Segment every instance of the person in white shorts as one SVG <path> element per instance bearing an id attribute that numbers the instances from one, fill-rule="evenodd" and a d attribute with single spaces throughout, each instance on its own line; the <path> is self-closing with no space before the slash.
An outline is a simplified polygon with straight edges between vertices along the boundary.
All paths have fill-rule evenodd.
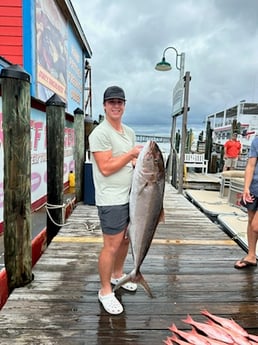
<path id="1" fill-rule="evenodd" d="M 223 171 L 234 170 L 237 168 L 237 164 L 238 160 L 241 150 L 241 144 L 239 140 L 237 140 L 237 133 L 233 133 L 232 138 L 225 143 L 224 146 L 224 159 L 225 159 Z"/>

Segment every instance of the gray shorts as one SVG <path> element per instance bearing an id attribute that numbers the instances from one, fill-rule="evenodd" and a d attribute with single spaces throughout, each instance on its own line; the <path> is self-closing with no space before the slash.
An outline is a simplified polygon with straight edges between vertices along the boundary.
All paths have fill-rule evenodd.
<path id="1" fill-rule="evenodd" d="M 244 203 L 242 197 L 240 203 L 240 204 L 246 208 L 247 210 L 252 211 L 258 211 L 258 197 L 253 196 L 254 198 L 255 199 L 251 202 L 246 202 L 246 204 Z"/>
<path id="2" fill-rule="evenodd" d="M 97 206 L 98 210 L 98 213 L 102 230 L 103 233 L 109 235 L 115 235 L 119 233 L 125 229 L 128 225 L 129 221 L 129 203 L 123 205 L 105 206 Z"/>

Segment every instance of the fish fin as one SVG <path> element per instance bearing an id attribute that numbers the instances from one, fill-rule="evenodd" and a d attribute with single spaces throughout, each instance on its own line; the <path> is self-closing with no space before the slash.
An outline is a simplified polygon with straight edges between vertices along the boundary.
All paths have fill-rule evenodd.
<path id="1" fill-rule="evenodd" d="M 138 193 L 140 197 L 141 194 L 148 184 L 148 181 L 146 181 L 143 185 L 141 189 L 140 188 Z"/>
<path id="2" fill-rule="evenodd" d="M 159 222 L 165 223 L 165 217 L 164 208 L 162 208 L 159 219 L 158 223 Z"/>

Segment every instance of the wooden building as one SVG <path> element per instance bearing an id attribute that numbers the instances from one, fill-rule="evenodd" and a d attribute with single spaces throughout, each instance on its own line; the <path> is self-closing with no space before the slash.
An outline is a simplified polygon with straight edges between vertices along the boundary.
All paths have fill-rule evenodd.
<path id="1" fill-rule="evenodd" d="M 85 88 L 85 78 L 89 73 L 89 64 L 87 59 L 91 58 L 92 53 L 89 45 L 70 0 L 1 0 L 0 5 L 0 74 L 2 69 L 12 65 L 20 65 L 31 77 L 31 161 L 31 175 L 32 209 L 36 209 L 46 201 L 46 125 L 45 102 L 54 94 L 58 95 L 66 104 L 65 115 L 65 133 L 64 186 L 68 185 L 69 172 L 74 169 L 74 158 L 73 154 L 74 138 L 74 110 L 81 109 L 84 113 L 90 90 Z M 3 143 L 1 86 L 0 89 L 0 234 L 3 230 Z"/>

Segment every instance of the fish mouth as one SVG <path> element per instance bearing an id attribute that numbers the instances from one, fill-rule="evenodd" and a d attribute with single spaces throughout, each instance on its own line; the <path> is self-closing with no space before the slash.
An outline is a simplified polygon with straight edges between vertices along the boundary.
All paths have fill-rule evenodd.
<path id="1" fill-rule="evenodd" d="M 150 141 L 150 147 L 152 151 L 156 146 L 156 145 L 155 141 Z"/>
<path id="2" fill-rule="evenodd" d="M 156 156 L 157 150 L 157 145 L 155 141 L 150 141 L 149 144 L 148 150 L 148 154 L 151 158 L 151 156 L 154 157 Z"/>

